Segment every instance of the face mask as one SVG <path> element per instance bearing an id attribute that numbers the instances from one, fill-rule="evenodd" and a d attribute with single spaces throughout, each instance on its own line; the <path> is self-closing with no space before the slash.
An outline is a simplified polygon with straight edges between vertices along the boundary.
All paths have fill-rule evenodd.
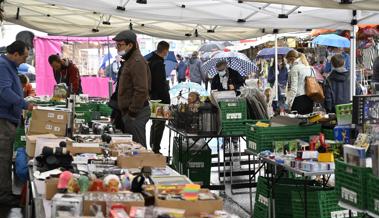
<path id="1" fill-rule="evenodd" d="M 127 52 L 124 50 L 120 51 L 118 51 L 118 55 L 122 56 L 126 55 Z"/>
<path id="2" fill-rule="evenodd" d="M 224 70 L 222 71 L 217 72 L 219 73 L 220 77 L 224 77 L 226 75 L 226 71 Z"/>

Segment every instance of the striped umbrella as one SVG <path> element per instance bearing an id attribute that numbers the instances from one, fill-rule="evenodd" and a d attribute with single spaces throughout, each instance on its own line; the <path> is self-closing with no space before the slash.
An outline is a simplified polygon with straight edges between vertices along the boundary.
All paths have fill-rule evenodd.
<path id="1" fill-rule="evenodd" d="M 201 69 L 203 72 L 207 72 L 210 78 L 213 78 L 218 72 L 216 68 L 216 64 L 221 61 L 225 60 L 230 68 L 239 72 L 241 76 L 247 76 L 252 73 L 258 70 L 258 67 L 245 55 L 241 53 L 235 52 L 220 52 L 216 54 L 209 60 L 202 65 Z"/>

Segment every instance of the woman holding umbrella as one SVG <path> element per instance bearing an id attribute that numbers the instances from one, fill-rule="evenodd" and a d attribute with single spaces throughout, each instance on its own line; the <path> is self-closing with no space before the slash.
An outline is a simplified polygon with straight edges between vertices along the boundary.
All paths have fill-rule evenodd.
<path id="1" fill-rule="evenodd" d="M 221 60 L 216 64 L 216 68 L 218 72 L 218 74 L 213 77 L 211 85 L 211 89 L 220 91 L 233 90 L 239 95 L 240 94 L 239 90 L 241 86 L 245 85 L 245 81 L 243 77 L 236 71 L 232 69 L 227 66 L 227 62 L 225 60 Z"/>

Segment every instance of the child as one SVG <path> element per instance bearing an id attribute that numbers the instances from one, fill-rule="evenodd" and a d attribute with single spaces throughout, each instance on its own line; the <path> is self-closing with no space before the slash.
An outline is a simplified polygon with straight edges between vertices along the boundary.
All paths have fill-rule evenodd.
<path id="1" fill-rule="evenodd" d="M 28 77 L 22 74 L 19 74 L 19 77 L 22 85 L 24 96 L 24 98 L 29 96 L 33 96 L 33 97 L 35 96 L 35 92 L 32 86 L 29 82 L 29 81 Z"/>

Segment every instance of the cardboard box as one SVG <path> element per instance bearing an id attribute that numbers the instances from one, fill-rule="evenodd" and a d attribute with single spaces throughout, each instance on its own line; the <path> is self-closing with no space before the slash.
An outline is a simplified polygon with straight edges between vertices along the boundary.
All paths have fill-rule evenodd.
<path id="1" fill-rule="evenodd" d="M 58 191 L 57 184 L 58 186 L 58 178 L 50 178 L 46 180 L 45 181 L 45 196 L 47 200 L 51 200 Z"/>
<path id="2" fill-rule="evenodd" d="M 38 107 L 32 111 L 32 118 L 33 120 L 44 121 L 51 121 L 51 122 L 67 124 L 67 123 L 69 119 L 69 114 L 70 114 L 69 110 L 65 109 L 49 107 Z"/>
<path id="3" fill-rule="evenodd" d="M 52 134 L 45 134 L 43 135 L 30 135 L 26 136 L 26 152 L 28 156 L 32 158 L 35 154 L 36 144 L 36 139 L 39 138 L 56 138 L 58 137 Z"/>
<path id="4" fill-rule="evenodd" d="M 116 204 L 122 204 L 127 210 L 128 213 L 132 207 L 136 206 L 139 207 L 143 207 L 145 203 L 144 200 L 143 196 L 141 194 L 133 193 L 133 195 L 139 195 L 140 199 L 141 200 L 131 201 L 126 201 L 122 202 L 116 201 L 113 202 L 109 201 L 108 202 L 104 201 L 96 201 L 88 200 L 86 196 L 87 195 L 89 195 L 96 192 L 92 192 L 93 193 L 87 192 L 89 193 L 84 194 L 83 213 L 84 216 L 88 216 L 92 215 L 91 212 L 91 206 L 94 205 L 100 205 L 102 209 L 103 214 L 105 215 L 107 211 L 107 203 Z M 119 192 L 117 193 L 107 193 L 105 194 L 110 194 L 119 195 L 123 193 L 128 194 L 130 194 L 130 192 Z M 97 192 L 97 193 L 101 194 L 101 192 Z"/>
<path id="5" fill-rule="evenodd" d="M 35 119 L 34 118 L 31 122 L 29 130 L 29 134 L 53 134 L 57 136 L 65 136 L 66 132 L 66 123 L 59 123 L 48 121 L 42 121 Z"/>
<path id="6" fill-rule="evenodd" d="M 118 167 L 123 168 L 141 168 L 145 166 L 150 167 L 166 167 L 166 157 L 160 154 L 150 153 L 139 153 L 139 154 L 131 156 L 125 155 L 119 155 L 117 158 L 117 163 Z"/>
<path id="7" fill-rule="evenodd" d="M 222 210 L 223 208 L 223 199 L 219 197 L 218 196 L 216 200 L 200 200 L 196 201 L 174 200 L 162 200 L 156 197 L 155 202 L 155 206 L 157 207 L 161 207 L 178 209 L 182 209 L 186 211 L 185 214 L 186 217 L 190 217 L 192 216 L 196 217 L 200 216 L 201 213 L 207 213 L 212 214 L 217 210 Z"/>
<path id="8" fill-rule="evenodd" d="M 76 155 L 74 154 L 89 153 L 93 153 L 100 154 L 102 153 L 102 149 L 99 144 L 100 143 L 73 143 L 68 146 L 67 147 L 68 151 L 70 151 L 70 153 Z"/>

